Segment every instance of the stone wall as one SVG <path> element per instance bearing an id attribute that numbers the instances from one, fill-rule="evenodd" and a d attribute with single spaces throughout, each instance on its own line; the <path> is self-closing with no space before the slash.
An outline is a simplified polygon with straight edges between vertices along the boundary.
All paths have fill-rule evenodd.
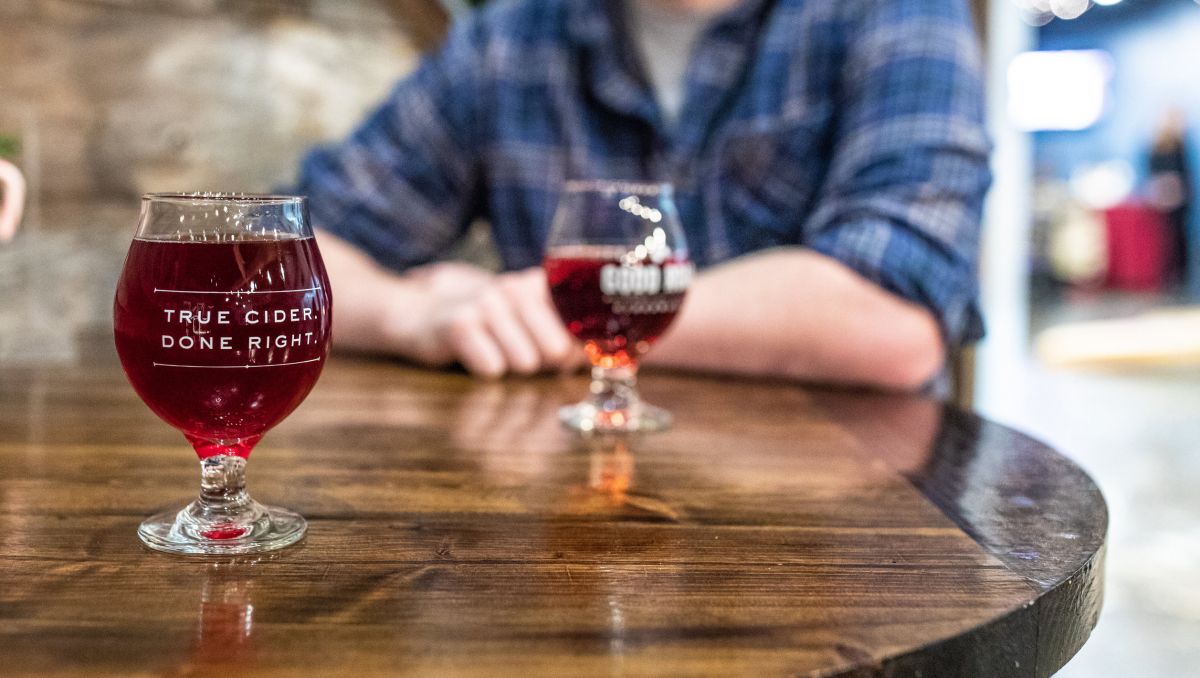
<path id="1" fill-rule="evenodd" d="M 34 179 L 38 201 L 126 201 L 148 190 L 265 190 L 291 179 L 302 150 L 314 143 L 343 135 L 413 64 L 421 49 L 438 41 L 447 17 L 436 0 L 6 0 L 0 3 L 0 133 L 19 133 L 26 148 L 20 159 Z M 28 226 L 55 228 L 35 217 Z"/>
<path id="2" fill-rule="evenodd" d="M 110 332 L 112 295 L 137 214 L 139 193 L 150 191 L 207 190 L 264 191 L 292 179 L 304 148 L 345 134 L 443 32 L 448 19 L 436 0 L 0 0 L 0 135 L 20 134 L 23 148 L 17 160 L 30 177 L 32 202 L 18 239 L 0 246 L 0 364 L 69 363 L 78 359 L 75 337 L 84 331 Z"/>

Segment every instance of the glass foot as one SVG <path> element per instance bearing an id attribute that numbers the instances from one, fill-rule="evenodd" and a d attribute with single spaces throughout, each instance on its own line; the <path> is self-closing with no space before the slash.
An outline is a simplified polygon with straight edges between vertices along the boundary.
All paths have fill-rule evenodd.
<path id="1" fill-rule="evenodd" d="M 607 433 L 612 432 L 649 432 L 666 430 L 672 425 L 673 417 L 667 410 L 640 402 L 626 409 L 609 410 L 600 408 L 587 401 L 560 408 L 559 418 L 563 425 L 572 430 L 586 433 L 591 432 Z"/>
<path id="2" fill-rule="evenodd" d="M 277 507 L 265 506 L 249 499 L 246 504 L 241 505 L 235 515 L 220 519 L 202 515 L 206 512 L 200 501 L 191 502 L 181 510 L 168 511 L 150 517 L 141 524 L 138 531 L 139 538 L 149 548 L 167 553 L 224 555 L 258 553 L 276 550 L 295 543 L 305 536 L 307 525 L 305 519 L 295 512 Z"/>

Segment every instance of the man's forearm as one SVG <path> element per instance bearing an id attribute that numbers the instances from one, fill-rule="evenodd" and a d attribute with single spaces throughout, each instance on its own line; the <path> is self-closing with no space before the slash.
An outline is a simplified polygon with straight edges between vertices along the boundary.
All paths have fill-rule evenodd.
<path id="1" fill-rule="evenodd" d="M 647 357 L 648 364 L 718 372 L 778 376 L 808 380 L 867 385 L 899 390 L 915 390 L 938 372 L 946 356 L 937 324 L 929 310 L 896 297 L 832 259 L 809 250 L 789 248 L 748 255 L 698 275 L 675 325 Z"/>
<path id="2" fill-rule="evenodd" d="M 422 295 L 417 283 L 380 266 L 364 253 L 333 235 L 318 231 L 318 243 L 331 280 L 335 299 L 334 320 L 334 335 L 338 346 L 360 350 L 394 353 L 403 353 L 403 331 L 394 315 L 394 309 L 405 308 L 416 314 L 423 305 Z"/>

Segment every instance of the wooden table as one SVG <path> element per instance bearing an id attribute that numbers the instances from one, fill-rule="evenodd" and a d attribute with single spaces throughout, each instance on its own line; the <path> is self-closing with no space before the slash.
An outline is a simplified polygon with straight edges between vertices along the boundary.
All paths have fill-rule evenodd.
<path id="1" fill-rule="evenodd" d="M 1046 676 L 1064 664 L 1083 644 L 1100 610 L 1106 507 L 1093 481 L 1065 458 L 1021 434 L 926 400 L 819 390 L 783 384 L 648 374 L 643 392 L 676 414 L 674 431 L 626 440 L 577 439 L 558 427 L 554 409 L 582 394 L 583 380 L 546 378 L 490 384 L 378 362 L 336 360 L 303 407 L 267 437 L 251 459 L 249 487 L 256 498 L 300 510 L 311 522 L 305 542 L 269 557 L 239 560 L 172 557 L 143 549 L 134 533 L 140 519 L 195 492 L 198 480 L 196 460 L 180 436 L 154 417 L 129 389 L 106 341 L 96 341 L 89 364 L 70 369 L 0 369 L 0 675 L 243 675 L 688 676 Z"/>

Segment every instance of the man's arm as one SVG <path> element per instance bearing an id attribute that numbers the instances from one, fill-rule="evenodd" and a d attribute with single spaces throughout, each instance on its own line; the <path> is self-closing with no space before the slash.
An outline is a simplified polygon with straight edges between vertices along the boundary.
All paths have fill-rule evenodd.
<path id="1" fill-rule="evenodd" d="M 928 310 L 889 293 L 833 259 L 806 249 L 786 248 L 749 255 L 706 271 L 696 278 L 677 321 L 660 343 L 647 355 L 647 364 L 726 373 L 779 376 L 813 381 L 861 384 L 900 390 L 916 390 L 936 374 L 944 362 L 944 351 L 936 320 Z"/>
<path id="2" fill-rule="evenodd" d="M 975 264 L 982 199 L 989 180 L 977 46 L 964 3 L 953 0 L 856 0 L 842 4 L 849 32 L 845 39 L 840 105 L 831 163 L 816 208 L 803 228 L 803 248 L 783 249 L 746 257 L 699 275 L 675 329 L 649 357 L 649 361 L 675 366 L 915 389 L 937 374 L 949 350 L 979 337 L 982 327 L 975 304 Z"/>
<path id="3" fill-rule="evenodd" d="M 477 375 L 496 376 L 508 372 L 524 373 L 570 365 L 578 352 L 562 326 L 554 318 L 540 271 L 497 275 L 463 263 L 434 263 L 479 214 L 480 151 L 486 144 L 481 109 L 487 106 L 483 77 L 487 39 L 485 22 L 475 15 L 458 22 L 439 51 L 423 59 L 414 73 L 399 83 L 389 98 L 345 141 L 310 153 L 302 165 L 298 190 L 308 196 L 311 215 L 335 293 L 334 334 L 337 346 L 396 354 L 432 367 L 458 362 Z"/>

